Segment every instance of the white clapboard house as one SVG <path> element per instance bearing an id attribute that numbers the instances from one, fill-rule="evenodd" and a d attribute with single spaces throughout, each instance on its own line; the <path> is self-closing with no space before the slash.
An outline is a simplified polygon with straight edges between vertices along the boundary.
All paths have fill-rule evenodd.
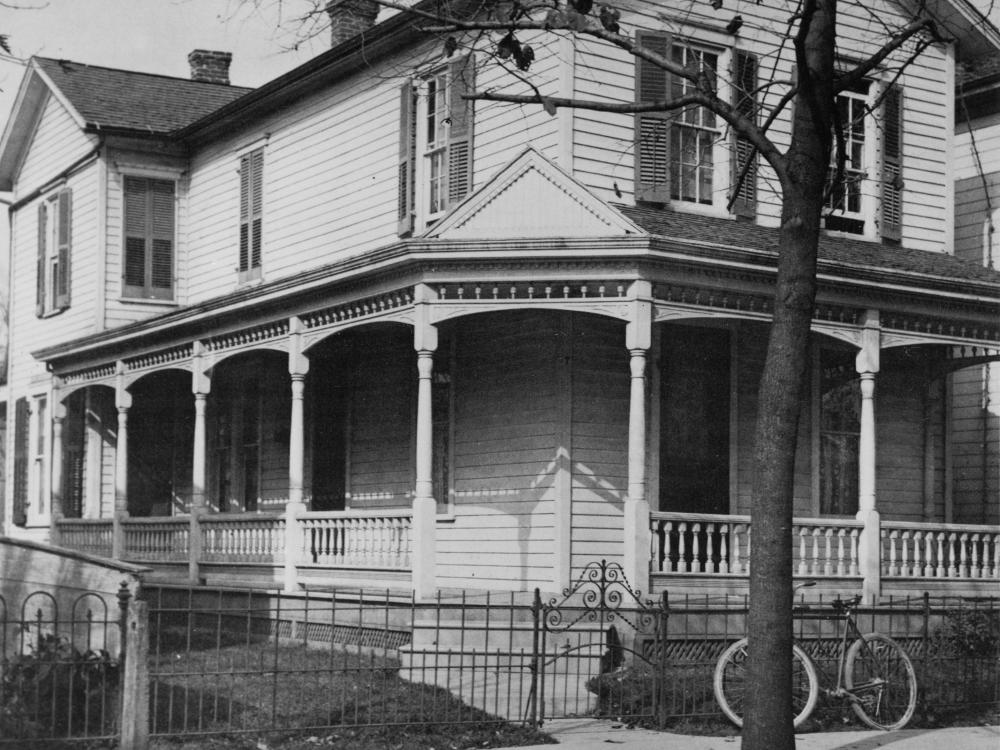
<path id="1" fill-rule="evenodd" d="M 43 58 L 30 61 L 0 146 L 0 190 L 12 190 L 9 392 L 3 531 L 149 566 L 151 579 L 304 586 L 381 586 L 426 596 L 443 589 L 559 591 L 591 560 L 619 562 L 636 590 L 744 591 L 752 555 L 749 504 L 753 427 L 774 284 L 779 203 L 768 171 L 708 112 L 631 115 L 464 100 L 471 89 L 530 93 L 480 52 L 445 53 L 441 40 L 364 0 L 331 4 L 332 48 L 254 91 L 228 84 L 228 53 L 194 51 L 191 80 Z M 901 72 L 910 44 L 840 98 L 850 121 L 848 186 L 831 195 L 822 236 L 808 394 L 802 410 L 795 490 L 795 572 L 838 590 L 994 592 L 1000 573 L 997 351 L 1000 346 L 1000 274 L 959 233 L 961 169 L 976 178 L 966 122 L 996 125 L 996 112 L 968 121 L 954 92 L 962 65 L 1000 51 L 1000 35 L 963 0 L 929 2 L 944 37 Z M 791 45 L 780 45 L 784 4 L 770 0 L 717 11 L 700 2 L 678 14 L 624 1 L 621 26 L 674 60 L 715 69 L 721 91 L 752 113 L 780 99 L 791 79 Z M 597 40 L 538 37 L 529 80 L 549 96 L 657 101 L 682 84 Z M 883 44 L 885 28 L 909 18 L 906 2 L 876 0 L 841 7 L 839 52 L 852 61 Z M 771 133 L 787 142 L 785 115 Z M 734 173 L 748 175 L 734 196 Z"/>

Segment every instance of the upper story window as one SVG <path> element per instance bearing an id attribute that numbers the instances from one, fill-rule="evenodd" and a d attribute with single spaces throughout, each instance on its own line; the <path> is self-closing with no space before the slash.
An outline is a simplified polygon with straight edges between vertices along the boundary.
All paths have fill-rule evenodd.
<path id="1" fill-rule="evenodd" d="M 261 278 L 262 242 L 263 172 L 264 158 L 264 148 L 259 148 L 242 155 L 240 165 L 240 214 L 239 259 L 238 271 L 240 283 Z"/>
<path id="2" fill-rule="evenodd" d="M 39 204 L 36 293 L 36 315 L 41 316 L 58 312 L 70 306 L 70 267 L 71 251 L 72 191 L 67 187 L 54 195 L 45 199 Z"/>
<path id="3" fill-rule="evenodd" d="M 734 135 L 727 140 L 724 124 L 714 113 L 704 107 L 692 106 L 681 110 L 641 112 L 635 116 L 635 193 L 637 201 L 725 210 L 731 201 L 733 213 L 754 216 L 756 207 L 756 161 L 748 142 Z M 756 57 L 746 52 L 724 50 L 673 40 L 667 34 L 655 32 L 636 32 L 641 46 L 714 81 L 721 94 L 729 93 L 735 106 L 750 119 L 756 116 Z M 695 90 L 695 84 L 686 78 L 671 74 L 659 66 L 636 56 L 635 85 L 637 102 L 647 104 L 673 100 Z M 740 186 L 736 196 L 731 195 L 738 178 Z"/>
<path id="4" fill-rule="evenodd" d="M 405 235 L 429 226 L 451 207 L 461 201 L 471 189 L 472 167 L 473 104 L 461 97 L 473 89 L 472 79 L 474 70 L 471 58 L 463 58 L 433 71 L 427 75 L 403 84 L 400 96 L 399 212 L 399 234 Z"/>
<path id="5" fill-rule="evenodd" d="M 874 238 L 880 235 L 885 239 L 900 240 L 902 213 L 902 98 L 900 89 L 895 86 L 885 88 L 865 79 L 838 95 L 837 110 L 844 150 L 844 165 L 842 179 L 834 184 L 837 154 L 834 148 L 824 215 L 825 229 Z"/>
<path id="6" fill-rule="evenodd" d="M 168 180 L 124 176 L 125 237 L 124 242 L 124 297 L 149 299 L 172 299 L 174 295 L 175 229 L 175 182 Z"/>

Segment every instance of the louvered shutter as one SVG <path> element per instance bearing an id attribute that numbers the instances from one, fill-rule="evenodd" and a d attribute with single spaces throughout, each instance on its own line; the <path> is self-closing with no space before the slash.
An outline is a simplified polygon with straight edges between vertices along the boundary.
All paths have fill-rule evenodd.
<path id="1" fill-rule="evenodd" d="M 639 112 L 635 116 L 635 197 L 637 201 L 658 202 L 665 203 L 670 201 L 669 166 L 669 138 L 670 112 Z M 665 100 L 669 94 L 670 79 L 666 70 L 641 58 L 635 57 L 635 87 L 637 103 L 646 104 Z M 671 40 L 667 34 L 639 31 L 636 35 L 637 44 L 667 59 Z"/>
<path id="2" fill-rule="evenodd" d="M 36 316 L 42 316 L 45 312 L 47 243 L 47 219 L 48 207 L 47 202 L 43 200 L 38 207 L 38 234 L 37 257 L 36 298 Z"/>
<path id="3" fill-rule="evenodd" d="M 735 190 L 732 203 L 732 212 L 739 216 L 754 218 L 756 214 L 757 186 L 757 156 L 749 140 L 738 134 L 734 134 L 734 146 L 733 150 L 731 184 Z M 732 61 L 733 103 L 737 111 L 752 122 L 756 122 L 757 106 L 756 97 L 758 60 L 754 54 L 740 50 L 734 50 Z M 745 167 L 746 172 L 741 183 L 735 187 Z"/>
<path id="4" fill-rule="evenodd" d="M 55 274 L 55 292 L 54 307 L 59 310 L 67 309 L 70 304 L 71 256 L 72 221 L 72 189 L 66 188 L 59 192 L 57 200 L 58 207 L 57 266 Z"/>
<path id="5" fill-rule="evenodd" d="M 467 57 L 449 64 L 449 114 L 450 122 L 448 152 L 448 207 L 456 205 L 470 192 L 472 183 L 472 148 L 474 109 L 473 102 L 461 97 L 474 90 L 474 66 L 471 58 Z"/>
<path id="6" fill-rule="evenodd" d="M 13 500 L 12 515 L 12 522 L 18 526 L 25 526 L 27 521 L 28 484 L 29 422 L 29 413 L 28 402 L 26 398 L 18 398 L 15 403 L 14 438 Z"/>
<path id="7" fill-rule="evenodd" d="M 262 148 L 244 155 L 241 159 L 240 247 L 239 272 L 256 277 L 248 272 L 261 267 L 263 154 Z"/>
<path id="8" fill-rule="evenodd" d="M 124 183 L 124 221 L 125 225 L 124 270 L 125 295 L 132 297 L 145 296 L 146 276 L 147 198 L 147 180 L 140 178 L 126 176 Z"/>
<path id="9" fill-rule="evenodd" d="M 896 241 L 901 240 L 902 212 L 902 190 L 903 98 L 900 87 L 893 85 L 885 92 L 882 107 L 883 111 L 881 217 L 881 236 L 885 239 Z"/>
<path id="10" fill-rule="evenodd" d="M 398 168 L 398 222 L 397 233 L 401 236 L 408 236 L 413 230 L 414 225 L 416 126 L 414 88 L 410 80 L 401 85 L 400 94 L 399 159 Z"/>
<path id="11" fill-rule="evenodd" d="M 175 216 L 174 183 L 170 181 L 156 180 L 151 182 L 149 199 L 150 209 L 151 239 L 150 296 L 157 298 L 171 298 L 173 293 Z"/>

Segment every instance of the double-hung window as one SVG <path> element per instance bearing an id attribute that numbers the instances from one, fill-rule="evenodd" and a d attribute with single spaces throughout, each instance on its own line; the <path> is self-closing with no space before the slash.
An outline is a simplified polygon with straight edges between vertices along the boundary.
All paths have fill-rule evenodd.
<path id="1" fill-rule="evenodd" d="M 70 306 L 70 274 L 72 203 L 72 193 L 68 187 L 40 202 L 38 209 L 38 231 L 36 297 L 36 315 L 42 316 L 58 312 Z"/>
<path id="2" fill-rule="evenodd" d="M 635 120 L 635 196 L 637 201 L 725 210 L 728 205 L 735 214 L 753 216 L 756 208 L 756 160 L 748 143 L 734 134 L 729 139 L 723 122 L 710 109 L 692 104 L 681 109 L 656 109 L 637 113 Z M 756 57 L 739 49 L 731 51 L 680 41 L 661 32 L 640 31 L 636 33 L 639 45 L 703 79 L 721 96 L 730 95 L 734 106 L 751 121 L 756 117 Z M 635 75 L 636 102 L 651 105 L 669 102 L 698 91 L 697 83 L 689 78 L 672 72 L 637 55 Z M 737 179 L 740 186 L 733 196 Z"/>
<path id="3" fill-rule="evenodd" d="M 243 155 L 240 161 L 240 218 L 238 275 L 241 283 L 261 278 L 262 246 L 263 176 L 264 158 L 264 148 L 258 148 Z"/>
<path id="4" fill-rule="evenodd" d="M 462 96 L 473 90 L 473 64 L 471 58 L 462 58 L 404 84 L 400 93 L 400 144 L 398 206 L 399 234 L 404 236 L 427 227 L 438 219 L 447 210 L 461 201 L 471 189 L 472 163 L 473 104 Z"/>
<path id="5" fill-rule="evenodd" d="M 868 80 L 862 80 L 840 93 L 837 99 L 837 115 L 843 152 L 843 168 L 839 180 L 837 176 L 838 149 L 835 141 L 831 157 L 824 218 L 825 229 L 873 238 L 880 235 L 883 239 L 900 240 L 902 215 L 902 91 L 896 86 L 885 87 Z"/>
<path id="6" fill-rule="evenodd" d="M 124 179 L 125 240 L 124 245 L 124 297 L 154 299 L 172 299 L 174 295 L 175 229 L 175 184 L 172 180 L 152 179 L 127 175 Z"/>

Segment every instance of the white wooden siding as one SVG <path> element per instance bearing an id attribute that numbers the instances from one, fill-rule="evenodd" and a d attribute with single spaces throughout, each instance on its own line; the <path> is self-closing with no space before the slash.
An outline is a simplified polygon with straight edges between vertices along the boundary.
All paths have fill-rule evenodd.
<path id="1" fill-rule="evenodd" d="M 1000 411 L 996 397 L 1000 391 L 1000 365 L 968 367 L 952 375 L 953 406 L 951 412 L 951 431 L 954 523 L 997 523 L 1000 510 Z"/>
<path id="2" fill-rule="evenodd" d="M 83 133 L 63 105 L 54 96 L 48 96 L 23 162 L 16 178 L 17 196 L 23 196 L 55 179 L 61 171 L 84 156 L 96 146 L 96 139 Z"/>
<path id="3" fill-rule="evenodd" d="M 629 360 L 623 323 L 594 316 L 579 315 L 574 317 L 572 356 L 573 407 L 572 412 L 572 497 L 571 578 L 575 578 L 586 564 L 604 559 L 621 563 L 623 554 L 623 503 L 627 492 L 628 476 L 627 462 L 630 380 Z"/>
<path id="4" fill-rule="evenodd" d="M 438 523 L 438 584 L 447 587 L 471 586 L 521 590 L 537 586 L 550 591 L 554 561 L 554 510 L 557 457 L 558 412 L 556 340 L 561 329 L 559 315 L 525 312 L 471 316 L 456 325 L 456 359 L 452 385 L 454 393 L 454 522 Z"/>
<path id="5" fill-rule="evenodd" d="M 409 507 L 414 486 L 412 436 L 415 398 L 416 366 L 410 328 L 394 328 L 371 334 L 378 337 L 378 345 L 358 348 L 351 405 L 349 504 L 352 509 L 368 509 Z"/>

